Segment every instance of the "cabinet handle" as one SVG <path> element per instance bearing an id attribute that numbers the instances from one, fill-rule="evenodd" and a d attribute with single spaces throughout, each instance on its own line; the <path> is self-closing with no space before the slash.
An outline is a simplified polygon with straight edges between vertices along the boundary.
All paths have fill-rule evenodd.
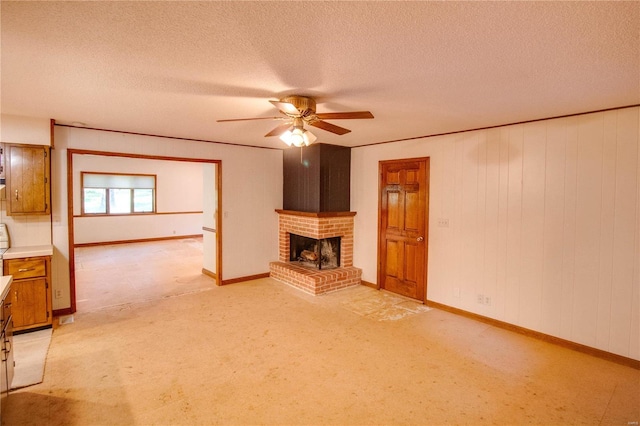
<path id="1" fill-rule="evenodd" d="M 35 268 L 22 268 L 18 269 L 18 272 L 26 272 L 35 270 Z"/>
<path id="2" fill-rule="evenodd" d="M 4 362 L 8 361 L 9 357 L 9 353 L 11 352 L 12 347 L 11 343 L 12 343 L 10 339 L 7 339 L 5 335 L 3 335 L 3 339 L 4 339 L 6 345 L 2 352 L 2 357 L 1 361 Z"/>
<path id="3" fill-rule="evenodd" d="M 9 354 L 11 351 L 11 349 L 7 349 L 3 350 L 3 356 L 1 361 L 4 362 L 8 361 L 9 359 Z"/>
<path id="4" fill-rule="evenodd" d="M 18 190 L 17 188 L 15 191 L 15 198 L 17 202 L 19 199 Z"/>

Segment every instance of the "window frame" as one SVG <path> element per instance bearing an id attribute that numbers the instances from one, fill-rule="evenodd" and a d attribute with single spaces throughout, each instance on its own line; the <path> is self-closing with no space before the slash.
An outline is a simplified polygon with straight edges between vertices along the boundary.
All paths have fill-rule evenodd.
<path id="1" fill-rule="evenodd" d="M 81 216 L 88 216 L 92 217 L 99 216 L 121 216 L 148 215 L 157 213 L 157 174 L 126 173 L 103 172 L 80 171 Z M 153 188 L 114 187 L 102 187 L 98 188 L 90 187 L 96 189 L 105 189 L 105 213 L 87 213 L 85 209 L 85 188 L 85 175 L 96 175 L 138 177 L 147 177 L 153 179 Z M 111 197 L 110 190 L 125 189 L 130 190 L 130 213 L 110 213 L 110 199 Z M 152 199 L 152 211 L 136 212 L 134 202 L 136 189 L 151 189 Z"/>

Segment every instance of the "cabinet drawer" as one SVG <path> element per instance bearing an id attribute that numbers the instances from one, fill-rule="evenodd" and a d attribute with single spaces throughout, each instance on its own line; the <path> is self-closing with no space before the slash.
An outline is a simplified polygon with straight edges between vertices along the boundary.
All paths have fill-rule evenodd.
<path id="1" fill-rule="evenodd" d="M 45 258 L 35 258 L 31 259 L 25 259 L 5 260 L 5 274 L 13 276 L 14 280 L 18 279 L 38 277 L 46 276 L 46 262 Z"/>

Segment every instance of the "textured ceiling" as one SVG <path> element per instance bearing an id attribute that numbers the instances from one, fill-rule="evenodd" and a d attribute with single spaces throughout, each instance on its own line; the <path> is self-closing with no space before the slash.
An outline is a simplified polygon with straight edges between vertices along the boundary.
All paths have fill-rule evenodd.
<path id="1" fill-rule="evenodd" d="M 240 144 L 283 148 L 280 140 L 263 136 L 280 122 L 267 120 L 217 124 L 216 119 L 276 116 L 277 110 L 268 102 L 292 94 L 315 96 L 319 112 L 370 110 L 375 120 L 336 120 L 332 123 L 352 129 L 352 133 L 338 136 L 313 128 L 319 142 L 350 146 L 396 140 L 631 105 L 640 104 L 640 2 L 266 2 L 53 2 L 1 1 L 1 113 L 56 119 L 60 123 L 82 122 L 91 127 Z"/>

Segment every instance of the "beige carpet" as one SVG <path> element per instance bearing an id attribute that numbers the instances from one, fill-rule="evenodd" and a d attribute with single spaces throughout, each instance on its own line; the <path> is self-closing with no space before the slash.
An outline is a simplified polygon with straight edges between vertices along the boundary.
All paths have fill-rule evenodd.
<path id="1" fill-rule="evenodd" d="M 52 328 L 21 334 L 13 336 L 14 359 L 15 363 L 14 376 L 11 385 L 11 389 L 18 389 L 40 383 L 43 381 L 46 359 L 52 336 Z"/>
<path id="2" fill-rule="evenodd" d="M 160 244 L 144 243 L 106 247 L 88 247 L 79 251 L 77 277 L 79 308 L 74 321 L 56 321 L 43 383 L 11 392 L 1 423 L 9 425 L 400 425 L 628 424 L 640 420 L 640 371 L 586 355 L 436 309 L 427 311 L 420 303 L 362 286 L 315 297 L 268 278 L 218 287 L 201 272 L 202 254 L 188 241 L 176 240 Z"/>
<path id="3" fill-rule="evenodd" d="M 381 315 L 387 308 L 365 310 L 366 305 L 376 305 L 384 294 L 369 288 L 352 288 L 316 298 L 268 278 L 177 296 L 75 314 L 75 322 L 55 328 L 43 383 L 13 392 L 3 419 L 4 424 L 63 425 L 403 425 L 625 424 L 638 420 L 639 371 L 439 310 L 409 314 L 400 319 Z"/>

